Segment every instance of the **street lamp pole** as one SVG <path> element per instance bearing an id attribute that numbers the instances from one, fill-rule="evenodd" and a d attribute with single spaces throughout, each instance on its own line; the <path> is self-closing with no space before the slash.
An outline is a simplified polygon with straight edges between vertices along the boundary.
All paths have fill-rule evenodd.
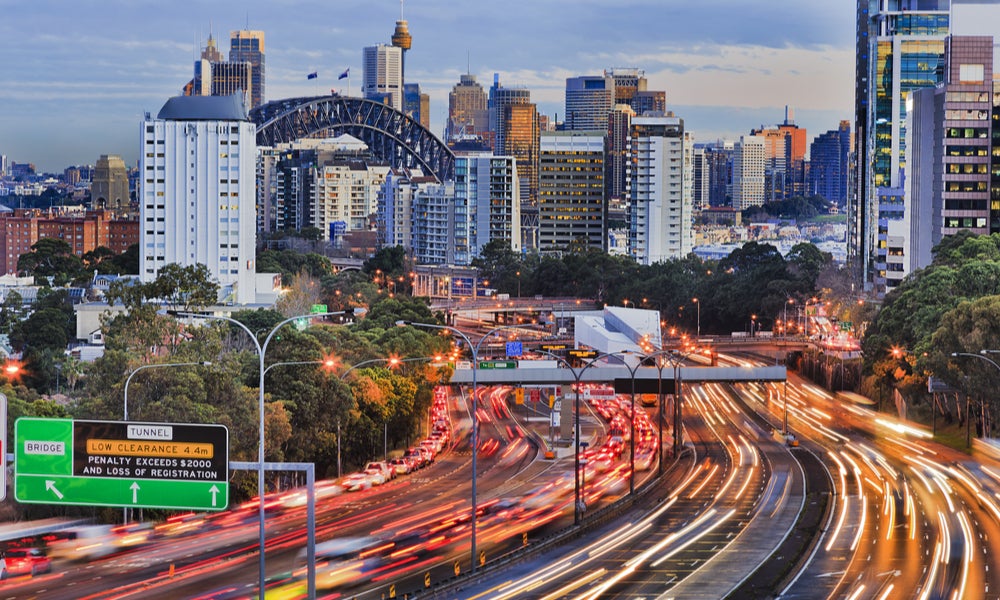
<path id="1" fill-rule="evenodd" d="M 265 543 L 266 539 L 265 518 L 264 448 L 265 442 L 265 397 L 264 392 L 265 358 L 267 347 L 277 331 L 287 324 L 296 320 L 348 314 L 363 314 L 367 310 L 362 307 L 340 311 L 315 313 L 290 317 L 276 324 L 269 332 L 262 345 L 252 331 L 243 323 L 231 317 L 220 315 L 188 312 L 168 311 L 171 315 L 192 318 L 201 318 L 226 321 L 243 329 L 255 344 L 259 359 L 259 397 L 258 401 L 259 417 L 258 462 L 259 526 L 259 594 L 263 598 L 265 588 L 266 574 Z"/>
<path id="2" fill-rule="evenodd" d="M 171 367 L 194 366 L 209 366 L 213 363 L 206 361 L 199 362 L 169 363 L 159 363 L 142 365 L 133 370 L 128 376 L 125 383 L 123 397 L 123 421 L 129 421 L 128 408 L 128 391 L 129 385 L 133 377 L 140 371 L 152 368 Z M 129 507 L 123 508 L 123 523 L 129 523 Z"/>
<path id="3" fill-rule="evenodd" d="M 696 333 L 697 337 L 700 337 L 700 305 L 699 298 L 696 297 L 691 300 L 697 306 L 697 326 Z"/>
<path id="4" fill-rule="evenodd" d="M 209 366 L 213 363 L 209 361 L 202 361 L 198 362 L 168 363 L 158 363 L 142 365 L 131 371 L 126 380 L 124 388 L 123 409 L 123 421 L 129 421 L 128 406 L 128 391 L 129 385 L 133 377 L 140 371 L 152 368 L 171 367 L 194 366 Z"/>

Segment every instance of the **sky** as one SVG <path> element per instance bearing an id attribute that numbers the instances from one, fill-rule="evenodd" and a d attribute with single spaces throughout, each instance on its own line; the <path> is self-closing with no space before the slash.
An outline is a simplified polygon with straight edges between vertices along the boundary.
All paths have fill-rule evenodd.
<path id="1" fill-rule="evenodd" d="M 407 0 L 402 10 L 414 42 L 406 57 L 406 82 L 418 82 L 431 99 L 431 129 L 440 137 L 446 120 L 448 91 L 470 70 L 487 90 L 497 72 L 503 85 L 527 87 L 540 112 L 563 119 L 565 78 L 599 74 L 612 67 L 643 69 L 650 90 L 665 90 L 668 108 L 683 120 L 698 142 L 737 138 L 755 127 L 776 125 L 785 119 L 785 105 L 793 107 L 795 123 L 808 130 L 809 139 L 853 118 L 854 2 L 817 0 L 510 0 L 503 1 Z M 265 31 L 266 100 L 339 92 L 359 95 L 362 47 L 389 42 L 401 10 L 399 0 L 72 0 L 0 0 L 0 152 L 16 163 L 33 162 L 40 171 L 57 173 L 71 165 L 94 164 L 101 154 L 118 154 L 134 165 L 138 155 L 140 124 L 146 111 L 154 114 L 192 78 L 194 62 L 212 31 L 222 52 L 229 53 L 229 31 L 248 28 Z M 336 80 L 348 68 L 351 78 Z"/>

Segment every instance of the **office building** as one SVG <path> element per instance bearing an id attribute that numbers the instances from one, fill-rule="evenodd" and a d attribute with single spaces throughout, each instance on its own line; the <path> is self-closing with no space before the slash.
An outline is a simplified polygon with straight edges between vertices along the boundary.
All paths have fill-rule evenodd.
<path id="1" fill-rule="evenodd" d="M 237 30 L 230 33 L 230 48 L 229 59 L 230 63 L 245 63 L 250 64 L 249 109 L 256 108 L 265 102 L 265 55 L 264 32 L 257 30 Z M 227 95 L 221 93 L 213 95 Z"/>
<path id="2" fill-rule="evenodd" d="M 509 105 L 530 104 L 530 91 L 524 88 L 511 88 L 503 87 L 500 83 L 498 74 L 494 74 L 494 81 L 489 91 L 488 102 L 489 128 L 494 137 L 493 152 L 498 155 L 504 155 L 505 140 L 504 136 L 507 129 L 506 120 L 509 113 L 506 109 Z"/>
<path id="3" fill-rule="evenodd" d="M 128 174 L 124 161 L 119 155 L 101 155 L 96 164 L 91 187 L 91 206 L 96 209 L 105 208 L 119 212 L 128 211 L 130 200 Z"/>
<path id="4" fill-rule="evenodd" d="M 641 116 L 648 113 L 653 114 L 666 112 L 665 91 L 641 91 L 636 92 L 630 103 L 630 105 L 637 115 Z"/>
<path id="5" fill-rule="evenodd" d="M 403 85 L 404 108 L 403 112 L 408 116 L 419 123 L 425 128 L 430 129 L 430 104 L 429 95 L 421 92 L 420 84 L 415 83 L 407 83 Z"/>
<path id="6" fill-rule="evenodd" d="M 694 211 L 698 212 L 710 207 L 709 197 L 710 191 L 710 179 L 711 171 L 707 156 L 705 147 L 700 146 L 693 148 L 692 157 L 692 206 Z"/>
<path id="7" fill-rule="evenodd" d="M 538 176 L 540 133 L 537 110 L 534 104 L 509 104 L 504 107 L 503 155 L 513 157 L 516 163 L 519 181 L 521 225 L 521 239 L 527 248 L 537 248 L 538 208 L 537 200 L 538 192 Z"/>
<path id="8" fill-rule="evenodd" d="M 565 129 L 581 131 L 604 130 L 607 126 L 608 116 L 614 105 L 615 89 L 614 78 L 606 76 L 580 76 L 566 79 L 565 98 Z"/>
<path id="9" fill-rule="evenodd" d="M 364 98 L 386 103 L 395 109 L 402 112 L 404 108 L 403 99 L 402 48 L 380 44 L 375 46 L 364 47 L 362 60 L 363 68 L 362 94 Z"/>
<path id="10" fill-rule="evenodd" d="M 945 38 L 949 34 L 950 0 L 858 0 L 856 25 L 855 140 L 856 172 L 848 206 L 848 266 L 857 282 L 867 290 L 872 290 L 876 270 L 874 258 L 877 240 L 879 197 L 877 188 L 902 189 L 902 172 L 907 162 L 906 100 L 915 90 L 934 87 L 944 81 Z"/>
<path id="11" fill-rule="evenodd" d="M 765 196 L 768 202 L 785 200 L 804 195 L 806 191 L 806 166 L 807 134 L 806 130 L 795 125 L 791 109 L 786 107 L 785 122 L 775 127 L 752 130 L 751 135 L 763 138 L 765 142 L 765 152 L 767 163 L 765 169 Z"/>
<path id="12" fill-rule="evenodd" d="M 569 131 L 545 133 L 540 137 L 540 155 L 538 208 L 539 214 L 538 249 L 542 252 L 562 252 L 572 244 L 582 244 L 587 247 L 602 250 L 606 249 L 605 211 L 605 137 L 603 129 L 589 132 Z"/>
<path id="13" fill-rule="evenodd" d="M 999 196 L 992 172 L 999 172 L 1000 155 L 994 153 L 995 118 L 993 68 L 994 52 L 992 36 L 966 36 L 950 35 L 946 42 L 946 82 L 938 87 L 918 90 L 911 94 L 906 125 L 911 134 L 909 165 L 904 179 L 906 222 L 903 249 L 907 262 L 900 271 L 894 270 L 893 257 L 882 242 L 888 235 L 887 227 L 894 219 L 880 208 L 873 282 L 877 293 L 889 292 L 909 272 L 931 265 L 931 249 L 946 236 L 966 231 L 979 235 L 995 233 L 1000 229 L 1000 205 L 993 199 Z"/>
<path id="14" fill-rule="evenodd" d="M 753 206 L 762 206 L 766 200 L 765 189 L 765 178 L 767 163 L 766 141 L 763 137 L 751 136 L 741 136 L 740 141 L 735 145 L 733 154 L 732 185 L 731 195 L 733 208 L 741 211 Z"/>
<path id="15" fill-rule="evenodd" d="M 487 106 L 487 93 L 471 73 L 461 75 L 459 83 L 454 86 L 449 94 L 449 102 L 448 121 L 446 129 L 446 138 L 448 142 L 468 136 L 480 136 L 489 130 L 489 114 Z"/>
<path id="16" fill-rule="evenodd" d="M 685 157 L 690 155 L 684 148 L 692 139 L 685 135 L 683 119 L 673 116 L 648 116 L 632 118 L 630 151 L 633 168 L 630 179 L 629 226 L 629 246 L 632 257 L 639 263 L 645 265 L 685 257 L 692 250 L 692 211 L 690 195 L 685 196 Z"/>
<path id="17" fill-rule="evenodd" d="M 225 97 L 175 97 L 167 101 L 155 119 L 148 116 L 142 123 L 140 161 L 141 185 L 138 195 L 141 227 L 140 276 L 144 284 L 153 281 L 165 265 L 175 263 L 181 266 L 205 265 L 220 284 L 220 300 L 244 304 L 255 301 L 255 183 L 256 133 L 254 124 L 249 121 L 241 96 Z"/>
<path id="18" fill-rule="evenodd" d="M 240 38 L 237 47 L 243 50 L 236 56 L 243 56 L 242 60 L 233 59 L 228 62 L 218 49 L 211 35 L 201 53 L 201 58 L 194 63 L 194 78 L 184 87 L 183 96 L 228 96 L 239 93 L 250 108 L 256 107 L 262 102 L 263 84 L 263 55 L 262 50 L 258 55 L 248 54 L 247 47 L 263 44 L 263 32 L 233 32 L 233 36 L 240 34 L 259 34 L 259 38 L 252 37 Z M 261 95 L 254 99 L 255 85 L 257 90 Z"/>
<path id="19" fill-rule="evenodd" d="M 603 76 L 612 78 L 614 91 L 614 104 L 626 104 L 630 105 L 637 92 L 644 92 L 647 88 L 647 81 L 644 75 L 644 71 L 636 68 L 620 68 L 606 69 Z"/>
<path id="20" fill-rule="evenodd" d="M 850 155 L 852 144 L 851 122 L 845 120 L 840 122 L 838 129 L 828 131 L 815 137 L 810 147 L 810 157 L 808 195 L 818 195 L 839 207 L 843 208 L 847 205 L 850 168 Z"/>

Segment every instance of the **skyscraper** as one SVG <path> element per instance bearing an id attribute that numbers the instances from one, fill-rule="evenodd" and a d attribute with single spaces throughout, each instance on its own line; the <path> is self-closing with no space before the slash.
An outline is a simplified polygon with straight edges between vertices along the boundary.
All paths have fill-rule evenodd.
<path id="1" fill-rule="evenodd" d="M 741 136 L 740 140 L 736 145 L 734 151 L 732 179 L 732 201 L 734 209 L 742 211 L 752 206 L 762 206 L 766 200 L 765 191 L 765 175 L 767 160 L 766 143 L 764 138 L 753 136 Z"/>
<path id="2" fill-rule="evenodd" d="M 519 254 L 522 250 L 519 187 L 516 163 L 512 157 L 479 154 L 456 157 L 455 202 L 455 265 L 469 265 L 472 258 L 478 257 L 483 249 L 490 241 L 499 239 L 509 243 L 511 250 Z"/>
<path id="3" fill-rule="evenodd" d="M 908 147 L 905 124 L 906 100 L 914 90 L 936 86 L 944 81 L 945 38 L 949 32 L 949 0 L 857 0 L 855 121 L 856 125 L 855 147 L 857 171 L 848 209 L 848 266 L 865 289 L 871 289 L 877 269 L 874 259 L 877 241 L 878 207 L 878 187 L 901 189 Z"/>
<path id="4" fill-rule="evenodd" d="M 606 247 L 604 186 L 605 168 L 605 137 L 603 129 L 589 132 L 577 131 L 553 132 L 542 134 L 540 140 L 539 187 L 538 203 L 539 217 L 538 249 L 543 252 L 561 252 L 572 243 L 581 242 L 588 247 L 602 250 Z"/>
<path id="5" fill-rule="evenodd" d="M 540 131 L 536 105 L 532 103 L 510 104 L 504 107 L 504 123 L 502 155 L 515 157 L 521 188 L 521 204 L 533 207 L 537 206 L 538 174 Z"/>
<path id="6" fill-rule="evenodd" d="M 399 111 L 403 112 L 402 48 L 380 44 L 376 46 L 365 47 L 363 51 L 363 76 L 362 91 L 364 98 L 384 102 Z"/>
<path id="7" fill-rule="evenodd" d="M 122 158 L 117 155 L 101 155 L 96 164 L 91 187 L 91 196 L 92 208 L 105 208 L 117 211 L 127 210 L 130 202 L 128 176 L 126 167 Z"/>
<path id="8" fill-rule="evenodd" d="M 255 166 L 256 152 L 255 125 L 249 121 L 241 98 L 235 95 L 228 97 L 175 97 L 167 101 L 155 119 L 147 117 L 141 124 L 141 188 L 138 195 L 142 228 L 140 250 L 140 278 L 145 283 L 153 281 L 164 266 L 173 263 L 183 266 L 205 265 L 220 284 L 220 299 L 245 304 L 255 301 Z"/>
<path id="9" fill-rule="evenodd" d="M 426 128 L 430 129 L 430 104 L 429 95 L 421 92 L 420 84 L 416 83 L 405 83 L 403 87 L 404 91 L 404 108 L 403 112 Z"/>
<path id="10" fill-rule="evenodd" d="M 256 108 L 265 102 L 265 55 L 264 32 L 257 30 L 237 30 L 230 33 L 230 45 L 229 62 L 234 63 L 250 63 L 250 95 L 249 109 Z"/>
<path id="11" fill-rule="evenodd" d="M 810 147 L 810 162 L 808 195 L 818 195 L 840 207 L 845 207 L 847 202 L 850 162 L 850 153 L 852 145 L 851 125 L 849 121 L 841 121 L 838 128 L 819 135 L 813 141 Z"/>
<path id="12" fill-rule="evenodd" d="M 614 68 L 604 70 L 604 76 L 612 78 L 614 90 L 614 104 L 628 104 L 630 105 L 637 92 L 646 91 L 647 85 L 647 81 L 644 76 L 644 71 L 636 68 Z"/>
<path id="13" fill-rule="evenodd" d="M 571 130 L 604 130 L 607 126 L 608 115 L 611 111 L 614 104 L 615 90 L 614 80 L 607 76 L 581 76 L 566 79 L 565 98 L 565 128 Z"/>
<path id="14" fill-rule="evenodd" d="M 685 186 L 685 168 L 690 168 L 690 161 L 685 167 L 685 145 L 690 144 L 690 138 L 685 136 L 683 119 L 673 116 L 647 116 L 632 118 L 630 151 L 633 168 L 631 175 L 629 214 L 629 248 L 634 259 L 641 264 L 648 265 L 685 256 L 692 250 L 692 214 L 690 187 Z"/>
<path id="15" fill-rule="evenodd" d="M 490 130 L 494 135 L 493 149 L 495 154 L 503 154 L 505 142 L 504 138 L 506 127 L 505 121 L 507 113 L 505 109 L 508 105 L 530 103 L 530 90 L 523 88 L 504 88 L 500 83 L 498 74 L 494 74 L 494 81 L 489 91 L 488 106 L 490 125 Z"/>
<path id="16" fill-rule="evenodd" d="M 446 137 L 448 141 L 464 136 L 473 135 L 480 135 L 489 130 L 489 114 L 487 108 L 487 94 L 480 84 L 476 80 L 475 75 L 470 73 L 461 75 L 459 83 L 454 86 L 449 94 L 449 118 L 446 130 Z"/>
<path id="17" fill-rule="evenodd" d="M 766 169 L 765 195 L 768 201 L 784 200 L 805 194 L 805 187 L 807 136 L 806 130 L 795 125 L 790 108 L 786 107 L 786 115 L 783 123 L 773 128 L 762 128 L 751 131 L 751 135 L 761 137 L 765 140 L 767 164 Z"/>
<path id="18" fill-rule="evenodd" d="M 391 45 L 400 49 L 400 79 L 405 82 L 405 55 L 412 46 L 412 37 L 408 30 L 408 23 L 403 17 L 403 2 L 400 0 L 400 19 L 396 21 L 394 32 L 391 39 Z"/>
<path id="19" fill-rule="evenodd" d="M 609 115 L 607 133 L 607 155 L 606 166 L 607 172 L 605 183 L 607 190 L 605 195 L 610 209 L 617 212 L 623 208 L 626 197 L 628 174 L 629 149 L 628 145 L 631 120 L 637 114 L 626 104 L 617 104 Z"/>

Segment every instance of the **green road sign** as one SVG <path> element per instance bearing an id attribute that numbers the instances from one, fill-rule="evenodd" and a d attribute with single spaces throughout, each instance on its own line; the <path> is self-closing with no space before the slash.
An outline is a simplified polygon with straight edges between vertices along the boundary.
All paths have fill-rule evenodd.
<path id="1" fill-rule="evenodd" d="M 517 368 L 517 361 L 479 361 L 479 369 L 513 369 Z"/>
<path id="2" fill-rule="evenodd" d="M 86 421 L 62 419 L 20 418 L 15 422 L 15 500 L 26 503 L 90 505 L 197 510 L 224 510 L 229 503 L 228 462 L 228 429 L 220 425 L 149 423 L 140 422 Z"/>

